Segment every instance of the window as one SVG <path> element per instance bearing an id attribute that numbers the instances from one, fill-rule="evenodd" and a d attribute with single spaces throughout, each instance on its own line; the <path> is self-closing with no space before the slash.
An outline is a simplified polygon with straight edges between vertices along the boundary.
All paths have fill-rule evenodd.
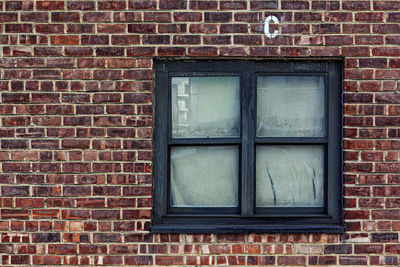
<path id="1" fill-rule="evenodd" d="M 344 229 L 342 222 L 342 156 L 341 152 L 342 136 L 342 63 L 338 61 L 193 61 L 160 61 L 155 61 L 154 124 L 153 201 L 153 219 L 151 231 L 159 233 L 222 233 L 309 232 L 341 233 Z"/>

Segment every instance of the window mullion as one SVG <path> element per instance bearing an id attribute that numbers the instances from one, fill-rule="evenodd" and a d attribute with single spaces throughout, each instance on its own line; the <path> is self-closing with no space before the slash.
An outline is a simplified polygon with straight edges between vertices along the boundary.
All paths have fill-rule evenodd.
<path id="1" fill-rule="evenodd" d="M 241 216 L 250 216 L 254 215 L 254 176 L 254 164 L 255 160 L 254 149 L 254 128 L 255 119 L 254 121 L 255 90 L 254 86 L 253 73 L 249 71 L 243 73 L 243 79 L 241 84 L 242 100 L 242 146 L 241 151 L 242 155 L 241 160 Z M 252 67 L 253 63 L 249 63 Z"/>

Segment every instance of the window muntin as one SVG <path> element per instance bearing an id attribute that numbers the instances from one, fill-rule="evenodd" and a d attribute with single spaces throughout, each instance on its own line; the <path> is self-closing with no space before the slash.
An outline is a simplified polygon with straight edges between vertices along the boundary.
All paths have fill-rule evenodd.
<path id="1" fill-rule="evenodd" d="M 215 62 L 206 61 L 176 62 L 156 61 L 154 153 L 154 201 L 153 232 L 289 232 L 294 231 L 343 232 L 341 213 L 342 200 L 341 183 L 341 62 L 309 61 L 286 62 L 278 61 L 250 62 L 229 61 Z M 188 108 L 193 103 L 198 104 L 199 87 L 206 95 L 215 97 L 211 101 L 203 100 L 202 109 L 211 112 L 192 116 L 186 115 L 185 120 L 196 127 L 177 127 L 183 120 L 175 115 L 179 106 Z M 220 124 L 201 123 L 200 116 L 209 117 L 225 104 L 229 107 L 216 119 L 224 122 L 228 116 L 234 127 L 227 127 Z M 196 151 L 187 159 L 179 160 L 175 155 Z M 209 150 L 222 150 L 230 150 L 226 157 L 218 153 L 209 153 Z M 187 97 L 192 88 L 198 88 L 194 97 Z M 286 124 L 279 124 L 279 120 L 287 113 Z M 274 131 L 265 129 L 265 125 L 276 126 Z M 176 103 L 186 97 L 185 105 Z M 285 169 L 282 161 L 291 165 Z M 289 97 L 290 101 L 278 104 Z M 193 196 L 184 191 L 185 186 Z M 308 191 L 306 196 L 298 191 Z M 225 191 L 215 187 L 227 187 Z M 271 178 L 275 186 L 272 191 Z"/>

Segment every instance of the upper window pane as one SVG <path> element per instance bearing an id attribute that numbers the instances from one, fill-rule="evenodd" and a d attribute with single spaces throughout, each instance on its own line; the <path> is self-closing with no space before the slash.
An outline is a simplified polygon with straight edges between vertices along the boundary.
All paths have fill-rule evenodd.
<path id="1" fill-rule="evenodd" d="M 325 124 L 325 101 L 324 76 L 259 76 L 257 79 L 257 136 L 264 137 L 323 137 L 326 135 Z"/>
<path id="2" fill-rule="evenodd" d="M 198 138 L 221 137 L 240 137 L 240 77 L 174 77 L 172 80 L 172 138 Z"/>

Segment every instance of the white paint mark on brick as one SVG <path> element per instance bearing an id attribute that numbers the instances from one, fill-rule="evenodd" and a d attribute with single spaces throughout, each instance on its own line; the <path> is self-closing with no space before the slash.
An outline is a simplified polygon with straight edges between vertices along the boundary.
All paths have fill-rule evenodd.
<path id="1" fill-rule="evenodd" d="M 208 245 L 202 245 L 201 247 L 204 254 L 210 254 L 210 253 Z"/>

